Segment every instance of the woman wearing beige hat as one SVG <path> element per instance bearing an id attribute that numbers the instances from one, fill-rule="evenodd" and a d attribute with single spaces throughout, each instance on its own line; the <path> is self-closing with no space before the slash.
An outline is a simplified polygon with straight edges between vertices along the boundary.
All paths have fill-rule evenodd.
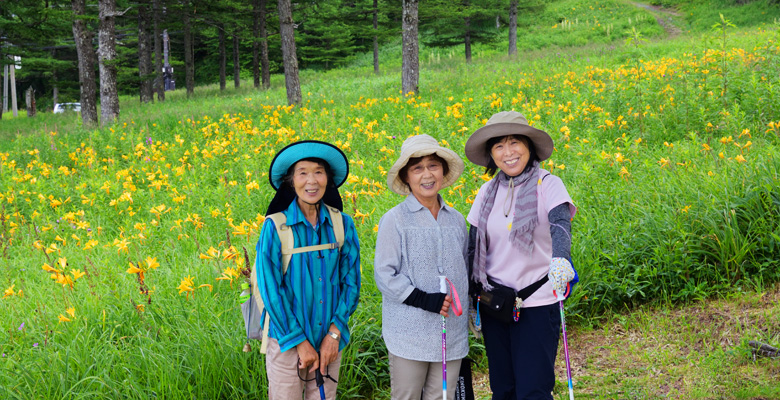
<path id="1" fill-rule="evenodd" d="M 494 177 L 480 188 L 467 218 L 471 225 L 469 247 L 472 286 L 471 293 L 478 307 L 488 360 L 490 383 L 494 399 L 551 399 L 555 381 L 554 370 L 561 321 L 557 302 L 564 299 L 577 279 L 571 263 L 571 220 L 577 211 L 561 179 L 540 168 L 540 162 L 550 157 L 553 150 L 553 141 L 547 133 L 530 126 L 522 113 L 507 111 L 493 115 L 484 126 L 473 133 L 466 142 L 465 153 L 470 161 L 485 168 Z"/>
<path id="2" fill-rule="evenodd" d="M 388 187 L 394 192 L 407 198 L 384 214 L 379 223 L 374 265 L 374 277 L 383 298 L 383 314 L 382 333 L 389 353 L 392 399 L 437 399 L 442 397 L 442 316 L 446 318 L 446 353 L 447 387 L 455 388 L 461 361 L 468 354 L 467 316 L 454 314 L 453 296 L 441 293 L 439 276 L 446 276 L 458 293 L 468 293 L 468 280 L 465 260 L 467 248 L 467 228 L 463 216 L 445 203 L 439 192 L 454 183 L 463 172 L 464 164 L 455 152 L 441 146 L 429 135 L 418 135 L 409 138 L 403 143 L 399 157 L 387 174 Z M 454 399 L 454 389 L 449 389 L 447 398 Z"/>

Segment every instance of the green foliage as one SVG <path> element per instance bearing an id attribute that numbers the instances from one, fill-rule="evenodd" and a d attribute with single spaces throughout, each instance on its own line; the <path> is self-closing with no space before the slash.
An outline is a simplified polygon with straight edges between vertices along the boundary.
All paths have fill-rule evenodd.
<path id="1" fill-rule="evenodd" d="M 770 24 L 780 11 L 780 3 L 773 0 L 759 0 L 751 1 L 729 0 L 656 0 L 649 3 L 675 10 L 680 13 L 692 32 L 703 32 L 709 30 L 714 21 L 719 21 L 719 13 L 723 15 L 737 26 L 742 27 L 752 27 Z"/>
<path id="2" fill-rule="evenodd" d="M 492 0 L 475 2 L 467 0 L 453 1 L 439 0 L 422 4 L 420 12 L 420 29 L 422 41 L 433 47 L 447 47 L 464 43 L 467 33 L 472 43 L 491 42 L 496 40 L 499 32 L 496 22 L 498 16 L 507 14 L 508 8 L 505 1 Z"/>
<path id="3" fill-rule="evenodd" d="M 358 46 L 354 45 L 354 39 L 348 25 L 337 18 L 346 4 L 330 3 L 316 4 L 307 10 L 307 14 L 303 19 L 303 23 L 299 26 L 296 38 L 296 43 L 299 57 L 302 61 L 302 67 L 322 66 L 326 69 L 343 64 L 353 55 Z M 363 22 L 368 24 L 367 20 Z"/>
<path id="4" fill-rule="evenodd" d="M 631 35 L 633 41 L 528 51 L 515 61 L 487 45 L 478 47 L 481 57 L 472 65 L 463 64 L 461 54 L 423 47 L 420 93 L 406 98 L 398 94 L 398 63 L 393 58 L 382 62 L 383 75 L 375 76 L 369 62 L 357 60 L 353 67 L 301 74 L 304 103 L 299 107 L 287 107 L 282 75 L 273 75 L 271 89 L 260 93 L 248 85 L 222 93 L 216 85 L 199 87 L 191 99 L 180 90 L 168 93 L 165 103 L 138 105 L 134 96 L 122 97 L 122 113 L 116 126 L 84 131 L 74 113 L 2 120 L 0 137 L 0 339 L 0 397 L 13 399 L 108 398 L 265 398 L 264 361 L 256 352 L 242 353 L 243 329 L 237 305 L 237 283 L 220 279 L 245 247 L 252 258 L 262 214 L 272 194 L 265 175 L 274 152 L 293 140 L 313 138 L 331 141 L 347 151 L 352 175 L 342 188 L 346 212 L 354 216 L 361 244 L 363 286 L 359 308 L 350 323 L 354 340 L 344 353 L 339 398 L 389 398 L 386 349 L 381 339 L 381 297 L 372 281 L 372 260 L 378 220 L 402 198 L 386 190 L 385 178 L 406 136 L 427 132 L 460 154 L 468 136 L 497 110 L 516 109 L 553 137 L 557 148 L 546 167 L 562 178 L 577 206 L 572 253 L 582 281 L 566 304 L 570 326 L 609 326 L 617 312 L 642 310 L 641 304 L 679 304 L 708 297 L 764 288 L 780 280 L 775 257 L 780 251 L 780 160 L 777 155 L 780 144 L 780 52 L 777 32 L 738 26 L 727 31 L 727 47 L 708 39 L 711 33 L 656 42 L 635 18 L 622 34 L 617 21 L 631 14 L 612 14 L 615 35 Z M 467 213 L 476 190 L 483 184 L 482 169 L 468 163 L 463 177 L 441 195 L 457 209 Z M 754 379 L 718 387 L 705 383 L 690 389 L 688 398 L 710 398 L 753 390 Z M 642 383 L 643 370 L 606 371 L 620 386 L 613 393 L 653 394 Z M 572 42 L 583 38 L 583 27 L 564 30 L 556 19 L 542 22 L 531 38 L 569 34 Z M 55 282 L 42 265 L 60 269 L 59 258 L 67 260 L 66 276 L 74 269 L 84 273 L 71 287 Z M 142 285 L 129 266 L 147 265 L 150 257 L 160 265 L 147 271 Z M 762 381 L 754 393 L 772 396 L 776 385 Z M 483 349 L 475 342 L 471 354 L 484 369 Z M 594 383 L 583 381 L 578 386 L 603 393 Z M 727 71 L 729 90 L 723 91 L 722 75 Z M 398 51 L 396 44 L 382 49 L 388 55 Z"/>

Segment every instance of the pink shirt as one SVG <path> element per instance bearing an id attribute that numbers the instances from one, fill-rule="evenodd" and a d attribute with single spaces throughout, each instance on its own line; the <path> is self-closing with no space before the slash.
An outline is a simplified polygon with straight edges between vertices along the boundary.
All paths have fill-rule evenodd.
<path id="1" fill-rule="evenodd" d="M 487 227 L 487 237 L 488 243 L 486 273 L 498 283 L 519 290 L 525 288 L 548 274 L 552 255 L 552 242 L 548 217 L 549 211 L 561 204 L 568 203 L 572 219 L 576 213 L 576 208 L 561 179 L 553 175 L 548 175 L 537 185 L 538 207 L 538 224 L 533 233 L 534 246 L 531 255 L 521 254 L 519 250 L 510 243 L 509 234 L 514 216 L 515 198 L 511 199 L 511 205 L 504 206 L 504 202 L 508 194 L 508 187 L 499 185 L 493 207 L 489 215 Z M 524 301 L 524 307 L 533 307 L 553 304 L 557 302 L 553 294 L 551 283 L 548 281 L 532 295 Z M 484 188 L 487 183 L 480 188 L 466 220 L 475 227 L 479 219 L 479 211 L 484 201 Z M 549 172 L 540 169 L 540 179 Z M 508 216 L 504 216 L 504 208 L 511 210 Z"/>

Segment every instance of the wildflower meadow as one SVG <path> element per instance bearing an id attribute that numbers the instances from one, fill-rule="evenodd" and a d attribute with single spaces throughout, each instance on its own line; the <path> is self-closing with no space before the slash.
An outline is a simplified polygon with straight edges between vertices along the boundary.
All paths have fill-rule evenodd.
<path id="1" fill-rule="evenodd" d="M 338 398 L 390 398 L 387 353 L 381 338 L 381 301 L 373 280 L 372 262 L 378 222 L 384 212 L 403 200 L 387 189 L 386 175 L 406 137 L 426 132 L 462 156 L 466 138 L 495 112 L 512 109 L 522 112 L 533 125 L 552 134 L 556 150 L 544 167 L 562 178 L 579 210 L 573 222 L 573 260 L 582 280 L 567 303 L 567 322 L 581 329 L 596 329 L 611 314 L 627 312 L 642 304 L 681 304 L 738 291 L 761 291 L 780 281 L 777 257 L 780 252 L 780 32 L 772 23 L 746 29 L 727 24 L 728 18 L 711 19 L 712 29 L 664 40 L 649 14 L 634 10 L 634 22 L 649 25 L 645 30 L 624 26 L 622 39 L 601 44 L 531 50 L 512 59 L 484 48 L 470 65 L 444 52 L 422 52 L 420 93 L 400 95 L 400 70 L 392 61 L 379 76 L 362 64 L 327 72 L 302 72 L 303 106 L 286 106 L 283 77 L 274 75 L 270 91 L 201 89 L 192 99 L 173 91 L 165 102 L 138 106 L 136 98 L 123 98 L 120 122 L 104 129 L 82 129 L 73 113 L 0 120 L 0 399 L 245 399 L 266 397 L 264 362 L 256 348 L 246 354 L 238 292 L 255 258 L 255 245 L 272 192 L 266 171 L 275 152 L 298 139 L 331 141 L 348 154 L 351 173 L 341 190 L 346 212 L 354 218 L 361 243 L 362 288 L 359 309 L 352 318 L 352 343 L 345 349 Z M 467 162 L 463 176 L 441 194 L 448 203 L 466 215 L 479 187 L 488 179 L 483 170 Z M 575 377 L 575 389 L 599 398 L 625 397 L 598 391 L 599 380 Z M 719 398 L 735 388 L 729 385 L 691 397 L 680 398 Z M 476 368 L 486 368 L 480 341 L 472 342 Z M 608 35 L 605 27 L 578 21 L 565 29 L 591 29 Z M 775 317 L 763 338 L 776 340 L 780 321 Z M 763 392 L 780 396 L 770 378 Z M 565 374 L 555 396 L 566 397 Z M 563 26 L 545 27 L 557 36 Z"/>

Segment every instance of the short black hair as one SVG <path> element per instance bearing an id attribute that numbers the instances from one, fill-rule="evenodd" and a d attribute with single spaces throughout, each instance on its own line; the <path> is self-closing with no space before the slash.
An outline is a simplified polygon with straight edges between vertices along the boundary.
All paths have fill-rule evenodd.
<path id="1" fill-rule="evenodd" d="M 295 166 L 302 161 L 307 161 L 316 163 L 324 168 L 326 173 L 327 181 L 326 187 L 331 185 L 335 186 L 334 179 L 334 175 L 328 163 L 324 160 L 320 158 L 312 157 L 308 157 L 297 161 L 291 165 L 288 169 L 286 173 L 282 178 L 282 184 L 294 189 L 293 179 Z"/>
<path id="2" fill-rule="evenodd" d="M 490 138 L 486 143 L 485 147 L 485 151 L 487 155 L 488 161 L 485 171 L 485 173 L 492 177 L 497 173 L 498 167 L 492 157 L 491 151 L 493 146 L 498 143 L 509 137 L 512 137 L 525 143 L 529 150 L 529 159 L 523 171 L 525 172 L 532 168 L 534 161 L 540 161 L 532 141 L 528 137 L 523 135 L 514 134 L 512 135 L 508 135 Z"/>
<path id="3" fill-rule="evenodd" d="M 421 162 L 425 157 L 429 156 L 435 160 L 441 163 L 443 168 L 443 175 L 446 176 L 449 172 L 449 166 L 446 160 L 437 154 L 433 152 L 432 154 L 420 157 L 414 157 L 409 159 L 404 167 L 399 170 L 399 175 L 398 175 L 401 179 L 401 181 L 408 185 L 407 176 L 409 168 Z"/>

